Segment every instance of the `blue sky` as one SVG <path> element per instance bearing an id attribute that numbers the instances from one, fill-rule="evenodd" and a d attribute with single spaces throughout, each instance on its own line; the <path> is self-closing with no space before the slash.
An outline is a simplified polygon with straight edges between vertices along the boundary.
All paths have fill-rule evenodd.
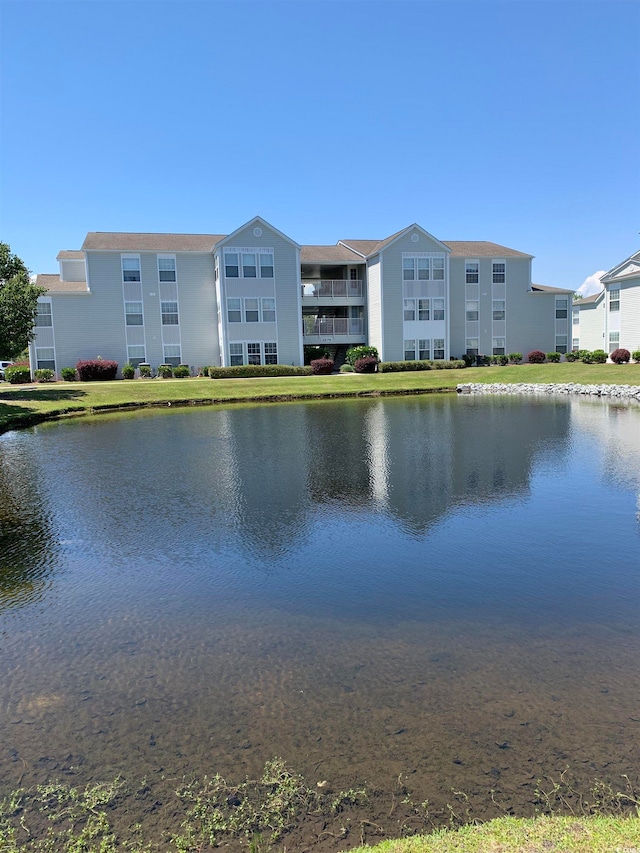
<path id="1" fill-rule="evenodd" d="M 416 221 L 441 240 L 489 240 L 533 254 L 535 282 L 574 289 L 596 271 L 608 269 L 639 248 L 640 176 L 640 2 L 521 1 L 385 2 L 314 0 L 207 2 L 1 0 L 1 68 L 0 235 L 34 272 L 56 272 L 58 250 L 79 248 L 87 231 L 231 232 L 257 213 L 300 243 L 333 243 L 342 238 L 381 238 Z"/>

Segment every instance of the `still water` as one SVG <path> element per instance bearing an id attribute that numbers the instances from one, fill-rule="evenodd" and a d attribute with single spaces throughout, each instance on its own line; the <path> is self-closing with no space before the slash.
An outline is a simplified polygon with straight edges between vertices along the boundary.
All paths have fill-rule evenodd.
<path id="1" fill-rule="evenodd" d="M 123 776 L 158 783 L 191 774 L 254 775 L 273 755 L 281 756 L 307 779 L 390 792 L 401 778 L 417 801 L 445 802 L 453 789 L 472 797 L 478 816 L 495 816 L 494 801 L 518 814 L 532 813 L 536 781 L 567 769 L 586 789 L 595 778 L 619 787 L 624 773 L 638 784 L 640 729 L 638 670 L 640 643 L 640 408 L 591 401 L 429 397 L 175 411 L 49 425 L 0 436 L 0 791 L 72 773 L 78 782 Z"/>

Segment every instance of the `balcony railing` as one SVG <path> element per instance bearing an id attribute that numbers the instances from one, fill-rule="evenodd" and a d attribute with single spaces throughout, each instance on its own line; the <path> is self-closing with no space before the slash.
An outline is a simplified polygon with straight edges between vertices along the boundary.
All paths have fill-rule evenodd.
<path id="1" fill-rule="evenodd" d="M 340 318 L 319 318 L 307 316 L 303 317 L 304 325 L 304 336 L 362 336 L 364 333 L 364 319 Z"/>
<path id="2" fill-rule="evenodd" d="M 327 298 L 331 299 L 340 298 L 362 298 L 363 294 L 363 280 L 315 280 L 302 282 L 302 297 Z"/>

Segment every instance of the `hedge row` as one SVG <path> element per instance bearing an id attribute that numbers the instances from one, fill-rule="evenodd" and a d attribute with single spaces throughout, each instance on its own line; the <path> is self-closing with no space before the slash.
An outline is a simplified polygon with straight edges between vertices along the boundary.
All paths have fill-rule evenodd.
<path id="1" fill-rule="evenodd" d="M 437 360 L 433 361 L 425 360 L 382 362 L 378 364 L 378 372 L 392 372 L 433 370 L 463 369 L 466 363 L 462 360 Z"/>
<path id="2" fill-rule="evenodd" d="M 312 368 L 307 366 L 292 366 L 277 364 L 273 365 L 247 365 L 228 367 L 220 367 L 210 366 L 208 369 L 208 375 L 213 379 L 236 378 L 268 377 L 289 376 L 305 376 L 312 375 Z"/>

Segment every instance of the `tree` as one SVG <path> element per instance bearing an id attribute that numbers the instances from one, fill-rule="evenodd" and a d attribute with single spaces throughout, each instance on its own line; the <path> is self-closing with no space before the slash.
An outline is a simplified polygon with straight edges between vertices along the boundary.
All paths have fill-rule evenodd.
<path id="1" fill-rule="evenodd" d="M 8 244 L 0 242 L 0 357 L 7 359 L 15 359 L 22 353 L 33 338 L 38 298 L 47 291 L 43 288 L 36 287 L 30 280 L 29 272 L 23 261 L 11 252 Z"/>

